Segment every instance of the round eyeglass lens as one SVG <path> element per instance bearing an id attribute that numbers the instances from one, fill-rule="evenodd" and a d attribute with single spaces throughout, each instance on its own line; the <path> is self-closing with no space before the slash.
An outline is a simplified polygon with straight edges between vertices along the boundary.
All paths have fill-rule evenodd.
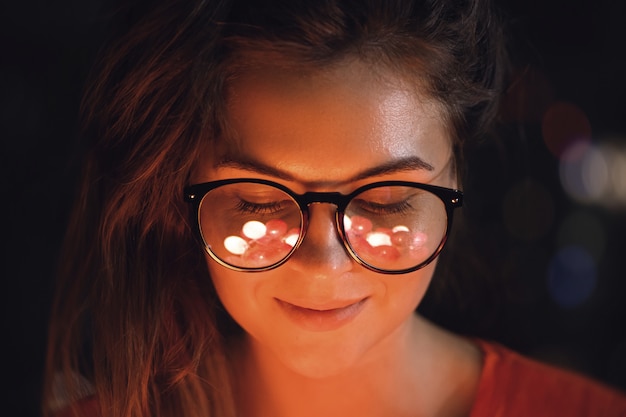
<path id="1" fill-rule="evenodd" d="M 430 192 L 416 187 L 402 186 L 385 186 L 366 190 L 353 198 L 346 208 L 343 220 L 346 239 L 355 255 L 363 262 L 377 269 L 387 271 L 400 271 L 412 268 L 428 260 L 439 248 L 446 235 L 448 222 L 445 204 L 439 197 Z"/>
<path id="2" fill-rule="evenodd" d="M 221 186 L 212 190 L 205 195 L 200 203 L 199 220 L 202 238 L 209 253 L 220 262 L 244 269 L 257 269 L 274 265 L 289 256 L 300 238 L 303 222 L 301 212 L 298 205 L 290 195 L 279 189 L 265 184 L 249 183 L 234 183 Z"/>

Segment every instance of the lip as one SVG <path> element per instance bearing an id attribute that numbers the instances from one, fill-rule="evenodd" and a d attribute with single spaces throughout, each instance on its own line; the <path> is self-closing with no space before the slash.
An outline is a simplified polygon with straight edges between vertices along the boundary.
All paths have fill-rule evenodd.
<path id="1" fill-rule="evenodd" d="M 335 330 L 349 323 L 362 311 L 368 298 L 364 298 L 357 301 L 345 303 L 339 307 L 323 308 L 316 309 L 299 306 L 279 299 L 276 299 L 278 305 L 290 320 L 303 329 L 310 331 L 319 332 Z"/>

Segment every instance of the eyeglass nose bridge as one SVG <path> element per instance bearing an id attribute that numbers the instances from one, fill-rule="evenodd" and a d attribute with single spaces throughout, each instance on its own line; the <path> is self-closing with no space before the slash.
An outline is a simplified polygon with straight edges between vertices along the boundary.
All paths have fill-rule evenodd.
<path id="1" fill-rule="evenodd" d="M 317 203 L 326 203 L 335 205 L 339 211 L 343 211 L 349 202 L 350 200 L 350 196 L 342 194 L 338 192 L 307 192 L 307 193 L 297 196 L 296 200 L 302 210 L 306 211 L 309 205 Z"/>
<path id="2" fill-rule="evenodd" d="M 304 241 L 306 237 L 310 223 L 310 218 L 311 214 L 308 206 L 315 204 L 330 204 L 335 206 L 334 221 L 334 225 L 336 236 L 341 243 L 348 256 L 360 263 L 362 262 L 351 249 L 347 241 L 343 227 L 343 220 L 342 218 L 346 208 L 352 199 L 352 195 L 346 195 L 339 192 L 307 192 L 304 194 L 292 196 L 301 209 L 303 223 L 302 226 L 302 235 L 294 249 L 288 257 L 294 254 Z"/>
<path id="3" fill-rule="evenodd" d="M 338 236 L 343 242 L 344 246 L 347 246 L 342 225 L 341 216 L 344 212 L 351 199 L 351 195 L 345 195 L 338 192 L 308 192 L 304 194 L 295 196 L 294 197 L 302 212 L 304 224 L 303 225 L 303 239 L 306 234 L 310 220 L 309 206 L 313 204 L 330 204 L 335 206 L 335 225 Z M 345 248 L 349 251 L 349 248 Z"/>

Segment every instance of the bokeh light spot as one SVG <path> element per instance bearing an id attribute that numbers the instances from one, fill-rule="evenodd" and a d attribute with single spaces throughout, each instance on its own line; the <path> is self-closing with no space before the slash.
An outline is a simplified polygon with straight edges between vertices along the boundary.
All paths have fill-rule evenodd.
<path id="1" fill-rule="evenodd" d="M 551 296 L 558 305 L 564 308 L 573 308 L 578 306 L 585 302 L 591 295 L 595 289 L 597 273 L 595 264 L 590 254 L 584 249 L 578 246 L 567 246 L 559 250 L 550 262 L 548 272 L 548 289 Z"/>
<path id="2" fill-rule="evenodd" d="M 561 184 L 570 197 L 580 202 L 587 203 L 596 203 L 608 207 L 626 207 L 626 148 L 612 144 L 602 143 L 590 145 L 584 142 L 575 142 L 564 152 L 559 165 Z"/>
<path id="3" fill-rule="evenodd" d="M 622 204 L 620 205 L 626 206 L 626 149 L 617 150 L 608 149 L 608 155 L 610 155 L 610 170 L 611 182 L 616 200 Z"/>
<path id="4" fill-rule="evenodd" d="M 569 148 L 565 150 L 563 156 L 560 161 L 559 168 L 560 178 L 562 186 L 569 196 L 577 200 L 587 200 L 588 196 L 586 195 L 585 184 L 582 178 L 582 161 L 588 148 L 587 144 L 583 142 L 574 142 Z"/>
<path id="5" fill-rule="evenodd" d="M 607 162 L 603 152 L 594 147 L 591 147 L 582 159 L 582 181 L 587 195 L 594 200 L 600 199 L 607 189 L 609 176 Z"/>
<path id="6" fill-rule="evenodd" d="M 522 68 L 513 68 L 512 81 L 504 97 L 500 111 L 502 119 L 508 122 L 516 122 L 541 123 L 544 114 L 547 109 L 554 100 L 556 95 L 552 84 L 546 75 L 540 69 L 530 66 L 525 66 Z"/>
<path id="7" fill-rule="evenodd" d="M 542 122 L 542 133 L 544 141 L 547 147 L 555 156 L 560 157 L 564 152 L 572 143 L 582 141 L 590 141 L 592 132 L 590 123 L 584 112 L 578 107 L 572 103 L 557 101 L 548 108 L 544 114 Z"/>
<path id="8" fill-rule="evenodd" d="M 570 246 L 574 245 L 585 249 L 597 263 L 602 258 L 606 245 L 606 231 L 602 222 L 595 216 L 581 210 L 568 215 L 561 224 L 558 233 L 558 242 L 560 247 Z"/>
<path id="9" fill-rule="evenodd" d="M 601 155 L 602 161 L 605 165 L 606 175 L 606 185 L 600 203 L 608 207 L 617 207 L 622 208 L 626 207 L 626 148 L 624 145 L 624 139 L 613 142 L 602 143 L 598 145 L 598 153 Z"/>

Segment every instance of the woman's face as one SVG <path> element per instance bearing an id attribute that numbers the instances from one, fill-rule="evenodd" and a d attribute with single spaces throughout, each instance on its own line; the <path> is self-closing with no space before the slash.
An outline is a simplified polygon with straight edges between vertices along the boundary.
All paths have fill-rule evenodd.
<path id="1" fill-rule="evenodd" d="M 259 69 L 238 78 L 229 86 L 228 95 L 226 137 L 214 154 L 201 161 L 193 179 L 195 183 L 234 178 L 258 178 L 271 180 L 285 185 L 298 193 L 309 191 L 334 191 L 348 193 L 362 185 L 385 180 L 403 180 L 455 187 L 450 139 L 439 107 L 416 92 L 414 87 L 384 71 L 377 73 L 360 61 L 350 61 L 321 72 L 296 73 L 274 68 Z M 312 204 L 306 238 L 285 265 L 269 271 L 254 273 L 236 272 L 223 267 L 207 256 L 209 270 L 220 299 L 231 315 L 248 333 L 254 349 L 277 360 L 291 370 L 310 377 L 330 376 L 373 359 L 406 337 L 413 312 L 421 300 L 433 275 L 435 262 L 417 271 L 401 275 L 389 275 L 373 272 L 356 263 L 344 249 L 334 223 L 335 206 L 328 204 Z"/>

